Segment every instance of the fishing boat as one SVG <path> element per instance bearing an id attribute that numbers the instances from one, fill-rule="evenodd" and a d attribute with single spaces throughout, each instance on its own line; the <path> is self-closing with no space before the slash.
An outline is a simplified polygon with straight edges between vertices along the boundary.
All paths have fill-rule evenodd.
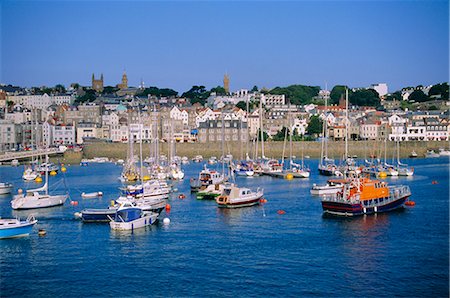
<path id="1" fill-rule="evenodd" d="M 95 198 L 103 196 L 103 194 L 100 190 L 99 192 L 85 193 L 84 191 L 81 195 L 81 197 L 85 199 L 91 198 Z"/>
<path id="2" fill-rule="evenodd" d="M 23 221 L 17 218 L 11 219 L 0 219 L 0 239 L 24 237 L 29 235 L 33 227 L 37 222 L 33 215 L 29 215 L 27 219 Z"/>
<path id="3" fill-rule="evenodd" d="M 212 184 L 218 184 L 222 183 L 226 180 L 224 175 L 220 173 L 217 171 L 208 169 L 205 164 L 204 168 L 199 174 L 199 178 L 197 179 L 193 178 L 192 177 L 190 181 L 191 191 L 198 191 L 201 187 L 205 187 Z"/>
<path id="4" fill-rule="evenodd" d="M 132 230 L 149 226 L 155 223 L 159 214 L 149 211 L 143 211 L 141 208 L 124 206 L 118 209 L 110 222 L 110 226 L 112 230 Z"/>
<path id="5" fill-rule="evenodd" d="M 68 197 L 68 193 L 60 195 L 50 195 L 48 192 L 48 176 L 49 172 L 45 170 L 45 183 L 42 187 L 35 189 L 30 189 L 23 193 L 22 189 L 18 189 L 18 194 L 14 196 L 11 202 L 12 208 L 18 210 L 25 209 L 29 209 L 44 208 L 62 205 L 64 204 Z M 48 160 L 48 156 L 46 156 L 46 161 Z"/>
<path id="6" fill-rule="evenodd" d="M 376 180 L 372 180 L 368 178 L 358 178 L 355 176 L 350 178 L 349 182 L 345 183 L 341 191 L 331 195 L 325 196 L 322 201 L 322 207 L 325 214 L 340 216 L 354 216 L 392 211 L 399 208 L 403 208 L 405 203 L 412 194 L 408 186 L 398 185 L 400 186 L 388 186 L 386 182 Z"/>
<path id="7" fill-rule="evenodd" d="M 206 186 L 206 188 L 201 189 L 197 192 L 196 197 L 197 199 L 202 200 L 212 200 L 221 195 L 225 187 L 224 184 L 213 184 Z"/>
<path id="8" fill-rule="evenodd" d="M 0 195 L 4 194 L 8 194 L 12 192 L 13 185 L 10 183 L 4 182 L 0 182 Z"/>
<path id="9" fill-rule="evenodd" d="M 40 177 L 40 173 L 36 171 L 33 170 L 31 166 L 26 168 L 22 176 L 23 180 L 28 181 L 33 181 L 38 177 Z"/>
<path id="10" fill-rule="evenodd" d="M 410 153 L 409 158 L 417 158 L 418 156 L 418 155 L 414 150 Z"/>
<path id="11" fill-rule="evenodd" d="M 240 188 L 234 184 L 227 184 L 224 189 L 222 194 L 216 198 L 217 205 L 221 208 L 235 208 L 251 206 L 259 204 L 260 200 L 263 196 L 264 193 L 262 189 L 258 188 L 256 192 L 244 187 Z"/>
<path id="12" fill-rule="evenodd" d="M 340 179 L 341 180 L 335 179 L 329 179 L 325 185 L 318 185 L 314 183 L 312 189 L 311 187 L 310 194 L 320 196 L 324 195 L 335 194 L 343 189 L 343 185 L 348 181 L 344 180 Z"/>

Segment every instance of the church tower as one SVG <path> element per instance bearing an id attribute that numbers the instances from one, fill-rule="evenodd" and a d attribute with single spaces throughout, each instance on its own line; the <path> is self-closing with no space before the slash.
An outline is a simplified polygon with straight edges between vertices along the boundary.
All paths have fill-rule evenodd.
<path id="1" fill-rule="evenodd" d="M 103 80 L 103 75 L 102 73 L 100 79 L 95 79 L 95 77 L 93 73 L 92 75 L 92 89 L 96 91 L 97 92 L 102 92 L 104 87 Z"/>
<path id="2" fill-rule="evenodd" d="M 227 74 L 224 75 L 223 83 L 223 87 L 228 94 L 230 91 L 229 86 L 229 82 L 230 82 L 229 78 Z"/>
<path id="3" fill-rule="evenodd" d="M 120 84 L 118 84 L 119 89 L 127 89 L 128 87 L 128 81 L 127 77 L 126 72 L 124 72 L 122 78 L 122 80 Z"/>

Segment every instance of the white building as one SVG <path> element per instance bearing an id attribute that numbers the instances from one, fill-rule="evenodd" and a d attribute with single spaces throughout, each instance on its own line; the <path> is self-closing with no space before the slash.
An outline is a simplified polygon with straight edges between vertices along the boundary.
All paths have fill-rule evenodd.
<path id="1" fill-rule="evenodd" d="M 54 145 L 71 145 L 75 144 L 75 127 L 72 125 L 59 125 L 55 126 L 51 126 L 52 132 L 52 138 L 51 143 Z"/>
<path id="2" fill-rule="evenodd" d="M 375 121 L 369 120 L 360 125 L 360 130 L 359 135 L 360 133 L 360 138 L 366 140 L 376 140 L 378 136 L 378 130 L 381 124 L 379 121 Z"/>
<path id="3" fill-rule="evenodd" d="M 54 96 L 54 95 L 49 96 L 47 93 L 43 95 L 26 95 L 8 96 L 8 100 L 12 101 L 16 104 L 19 104 L 29 109 L 36 108 L 43 110 L 47 109 L 50 106 L 54 104 L 56 105 L 69 104 L 69 105 L 73 102 L 75 98 L 73 96 L 69 95 Z"/>
<path id="4" fill-rule="evenodd" d="M 294 121 L 293 125 L 291 126 L 291 130 L 289 131 L 294 132 L 295 129 L 296 134 L 301 135 L 305 135 L 308 124 L 306 119 L 301 119 L 295 118 Z"/>
<path id="5" fill-rule="evenodd" d="M 275 105 L 279 106 L 286 105 L 286 102 L 285 95 L 265 94 L 261 94 L 261 98 L 262 102 L 263 103 L 268 106 L 275 106 Z"/>
<path id="6" fill-rule="evenodd" d="M 187 111 L 185 110 L 181 110 L 177 107 L 176 106 L 172 108 L 170 112 L 170 118 L 176 120 L 181 120 L 184 125 L 188 125 L 189 121 L 189 115 Z"/>
<path id="7" fill-rule="evenodd" d="M 5 151 L 16 148 L 22 141 L 21 137 L 22 131 L 22 127 L 19 125 L 7 120 L 0 120 L 0 151 Z"/>
<path id="8" fill-rule="evenodd" d="M 386 83 L 380 83 L 376 84 L 372 84 L 368 89 L 372 89 L 378 92 L 379 96 L 382 97 L 388 94 L 388 87 Z"/>

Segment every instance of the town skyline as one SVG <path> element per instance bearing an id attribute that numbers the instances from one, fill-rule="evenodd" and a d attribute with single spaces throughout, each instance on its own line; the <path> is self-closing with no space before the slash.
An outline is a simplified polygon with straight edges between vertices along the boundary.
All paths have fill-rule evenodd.
<path id="1" fill-rule="evenodd" d="M 210 88 L 222 85 L 222 79 L 225 72 L 230 76 L 230 90 L 248 89 L 255 85 L 268 88 L 298 84 L 324 87 L 344 84 L 353 87 L 366 87 L 374 83 L 387 83 L 392 91 L 408 86 L 429 85 L 448 81 L 448 2 L 440 1 L 343 3 L 325 2 L 253 3 L 249 2 L 231 3 L 176 2 L 177 6 L 159 2 L 133 2 L 128 5 L 121 2 L 63 2 L 4 1 L 1 5 L 2 19 L 2 44 L 1 83 L 30 87 L 35 86 L 78 83 L 88 87 L 91 73 L 104 75 L 106 85 L 114 85 L 118 83 L 123 72 L 127 71 L 130 86 L 138 86 L 142 78 L 146 86 L 157 86 L 171 88 L 181 93 L 192 86 L 201 84 Z M 42 37 L 49 37 L 47 42 L 42 42 Z"/>

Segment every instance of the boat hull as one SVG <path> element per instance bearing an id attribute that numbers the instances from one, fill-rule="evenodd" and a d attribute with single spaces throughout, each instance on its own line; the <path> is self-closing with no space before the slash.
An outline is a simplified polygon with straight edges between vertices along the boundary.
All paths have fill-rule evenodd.
<path id="1" fill-rule="evenodd" d="M 110 222 L 110 226 L 112 230 L 126 231 L 130 230 L 132 231 L 136 229 L 141 228 L 148 226 L 149 226 L 155 223 L 157 219 L 157 214 L 153 214 L 155 213 L 145 216 L 129 222 L 118 222 L 112 221 Z"/>
<path id="2" fill-rule="evenodd" d="M 0 195 L 3 194 L 8 194 L 12 192 L 12 186 L 9 186 L 5 187 L 1 187 L 0 190 Z"/>
<path id="3" fill-rule="evenodd" d="M 401 208 L 403 208 L 405 203 L 409 196 L 405 196 L 392 201 L 391 201 L 386 204 L 379 204 L 375 206 L 367 207 L 364 206 L 360 203 L 354 203 L 356 204 L 338 202 L 326 201 L 322 201 L 322 206 L 324 214 L 328 214 L 338 216 L 344 216 L 348 217 L 355 216 L 366 215 L 392 211 Z"/>
<path id="4" fill-rule="evenodd" d="M 332 176 L 334 175 L 334 171 L 329 169 L 323 169 L 319 168 L 318 170 L 320 175 L 328 176 Z"/>
<path id="5" fill-rule="evenodd" d="M 67 199 L 69 197 L 66 195 L 57 195 L 53 196 L 48 196 L 43 198 L 35 199 L 28 199 L 27 201 L 27 197 L 22 197 L 17 200 L 15 198 L 11 203 L 13 209 L 18 210 L 36 209 L 53 207 L 63 205 Z"/>
<path id="6" fill-rule="evenodd" d="M 81 213 L 81 217 L 82 221 L 87 223 L 92 222 L 110 222 L 112 218 L 113 218 L 115 214 L 117 209 L 86 209 L 88 210 L 83 210 Z"/>

